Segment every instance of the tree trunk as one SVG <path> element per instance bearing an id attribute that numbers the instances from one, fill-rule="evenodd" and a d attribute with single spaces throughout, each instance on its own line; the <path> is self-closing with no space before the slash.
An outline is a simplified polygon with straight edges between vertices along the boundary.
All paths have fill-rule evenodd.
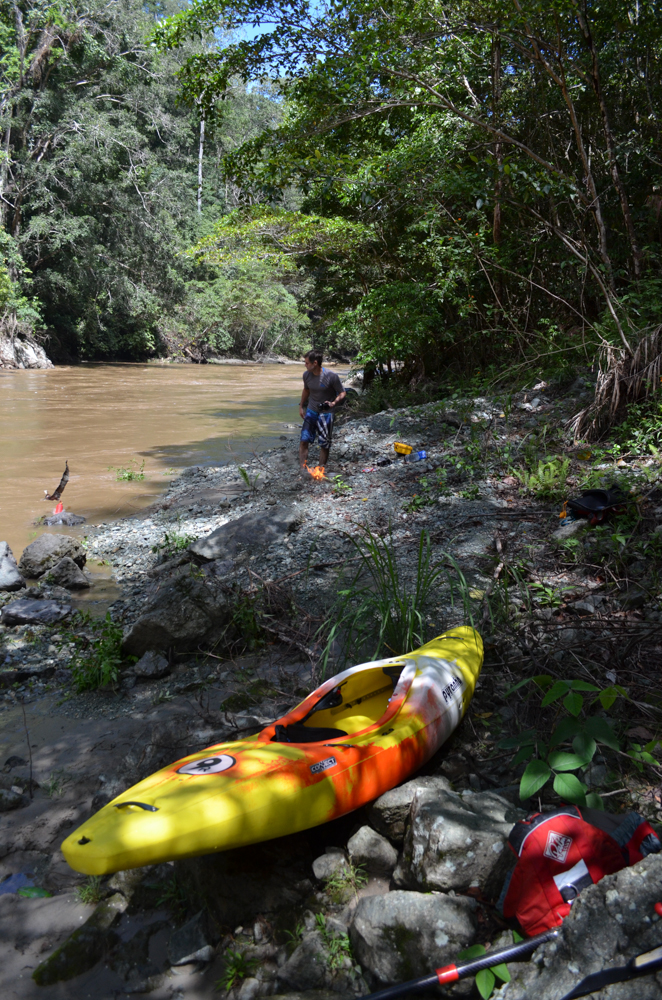
<path id="1" fill-rule="evenodd" d="M 493 241 L 495 245 L 499 245 L 501 238 L 501 196 L 503 180 L 502 175 L 503 147 L 501 142 L 498 138 L 494 145 L 494 153 L 497 172 L 494 188 L 493 233 Z M 501 48 L 499 35 L 495 34 L 493 39 L 492 54 L 492 101 L 493 121 L 498 124 L 498 113 L 501 94 Z"/>
<path id="2" fill-rule="evenodd" d="M 205 120 L 202 116 L 200 122 L 199 146 L 198 169 L 197 207 L 198 214 L 202 214 L 202 195 L 203 173 L 203 156 L 204 148 L 205 126 Z"/>

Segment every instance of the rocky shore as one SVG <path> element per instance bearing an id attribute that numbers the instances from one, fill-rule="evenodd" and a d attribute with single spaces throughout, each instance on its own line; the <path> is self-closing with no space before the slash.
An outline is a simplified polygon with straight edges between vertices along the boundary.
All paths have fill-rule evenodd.
<path id="1" fill-rule="evenodd" d="M 659 638 L 659 468 L 643 456 L 618 466 L 608 459 L 596 477 L 638 476 L 643 540 L 618 576 L 600 549 L 608 535 L 581 522 L 560 523 L 561 502 L 535 492 L 510 472 L 530 444 L 558 431 L 589 390 L 580 380 L 569 393 L 544 386 L 503 399 L 455 399 L 339 421 L 326 480 L 316 481 L 296 467 L 297 443 L 291 436 L 247 465 L 187 469 L 151 509 L 121 522 L 76 529 L 61 542 L 41 543 L 14 563 L 19 576 L 39 582 L 0 593 L 0 751 L 0 927 L 9 947 L 0 982 L 8 997 L 107 997 L 149 992 L 156 998 L 229 996 L 234 1000 L 266 996 L 328 1000 L 353 997 L 447 964 L 465 947 L 513 940 L 495 905 L 512 857 L 506 845 L 507 832 L 530 805 L 519 800 L 518 785 L 523 768 L 496 744 L 546 719 L 524 690 L 507 695 L 513 684 L 530 675 L 589 676 L 599 689 L 621 686 L 627 695 L 612 712 L 641 744 L 658 731 L 662 651 Z M 366 528 L 390 541 L 404 579 L 414 582 L 421 530 L 429 535 L 432 556 L 449 567 L 426 613 L 427 639 L 461 621 L 472 620 L 488 640 L 485 668 L 469 714 L 453 737 L 413 780 L 345 819 L 280 841 L 91 882 L 70 871 L 58 849 L 62 838 L 94 810 L 155 769 L 204 746 L 257 731 L 307 694 L 321 679 L 319 628 L 356 559 Z M 533 961 L 510 967 L 511 980 L 493 994 L 504 1000 L 556 1000 L 584 975 L 660 942 L 653 905 L 659 897 L 662 859 L 651 857 L 583 892 L 557 941 L 538 950 Z M 659 777 L 603 747 L 581 778 L 614 811 L 638 810 L 656 824 L 662 820 Z M 76 617 L 74 581 L 92 559 L 109 563 L 122 592 L 104 624 Z M 661 976 L 603 990 L 605 1000 L 662 998 Z M 565 490 L 578 490 L 586 467 L 581 448 L 565 440 Z M 81 679 L 105 665 L 116 679 L 97 689 L 81 690 Z M 428 454 L 424 461 L 404 462 L 392 449 L 396 439 Z M 35 612 L 56 616 L 49 623 L 20 611 L 28 596 Z M 53 894 L 35 898 L 17 895 L 19 883 Z M 540 793 L 543 809 L 560 801 L 548 784 Z M 470 981 L 447 990 L 449 996 L 473 995 Z"/>

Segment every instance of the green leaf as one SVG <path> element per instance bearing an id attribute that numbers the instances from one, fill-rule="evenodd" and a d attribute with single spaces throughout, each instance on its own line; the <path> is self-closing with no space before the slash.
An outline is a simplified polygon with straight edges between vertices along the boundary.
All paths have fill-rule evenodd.
<path id="1" fill-rule="evenodd" d="M 567 694 L 570 688 L 569 682 L 558 680 L 547 693 L 541 702 L 541 706 L 545 707 Z"/>
<path id="2" fill-rule="evenodd" d="M 603 801 L 600 795 L 595 792 L 589 792 L 586 796 L 586 805 L 591 808 L 604 810 L 604 806 Z"/>
<path id="3" fill-rule="evenodd" d="M 513 943 L 516 943 L 515 944 L 525 940 L 524 935 L 520 934 L 518 931 L 514 930 L 512 931 Z"/>
<path id="4" fill-rule="evenodd" d="M 564 773 L 562 774 L 557 774 L 553 784 L 554 790 L 562 799 L 575 804 L 585 805 L 586 801 L 584 787 L 577 777 L 572 774 Z"/>
<path id="5" fill-rule="evenodd" d="M 616 700 L 618 696 L 614 689 L 615 688 L 607 688 L 599 692 L 598 699 L 605 710 L 609 710 Z"/>
<path id="6" fill-rule="evenodd" d="M 546 762 L 536 759 L 529 763 L 521 779 L 519 792 L 521 800 L 525 800 L 535 794 L 548 780 L 552 773 L 550 767 Z"/>
<path id="7" fill-rule="evenodd" d="M 573 749 L 579 756 L 584 758 L 587 763 L 592 759 L 596 751 L 597 747 L 595 740 L 585 732 L 582 732 L 573 739 Z"/>
<path id="8" fill-rule="evenodd" d="M 564 707 L 574 716 L 578 716 L 583 706 L 584 700 L 580 694 L 576 692 L 569 692 L 563 700 Z"/>
<path id="9" fill-rule="evenodd" d="M 600 691 L 600 688 L 595 685 L 585 681 L 579 680 L 572 680 L 571 685 L 572 690 L 579 691 Z"/>
<path id="10" fill-rule="evenodd" d="M 585 731 L 598 742 L 606 745 L 615 750 L 620 750 L 621 746 L 620 742 L 611 725 L 607 720 L 597 716 L 592 716 L 587 719 L 585 725 Z"/>
<path id="11" fill-rule="evenodd" d="M 588 762 L 584 758 L 576 754 L 568 753 L 564 751 L 555 751 L 549 754 L 547 760 L 551 768 L 555 771 L 572 771 L 584 766 Z"/>
<path id="12" fill-rule="evenodd" d="M 476 974 L 475 981 L 479 992 L 483 1000 L 488 1000 L 495 986 L 495 977 L 493 972 L 489 969 L 483 969 Z"/>
<path id="13" fill-rule="evenodd" d="M 530 683 L 536 679 L 530 677 L 525 679 L 521 680 L 514 685 L 509 688 L 505 693 L 504 697 L 506 698 L 519 689 Z"/>
<path id="14" fill-rule="evenodd" d="M 491 967 L 491 970 L 494 974 L 497 977 L 504 983 L 510 982 L 511 978 L 509 971 L 505 963 L 501 963 Z"/>
<path id="15" fill-rule="evenodd" d="M 529 730 L 514 736 L 505 738 L 499 741 L 497 745 L 499 749 L 512 749 L 527 745 L 535 745 L 537 738 L 537 734 L 535 730 Z"/>
<path id="16" fill-rule="evenodd" d="M 470 960 L 481 957 L 486 954 L 486 950 L 484 946 L 479 944 L 471 946 L 458 953 L 457 958 L 463 960 Z"/>
<path id="17" fill-rule="evenodd" d="M 550 746 L 554 746 L 567 741 L 579 735 L 583 732 L 583 725 L 576 719 L 567 717 L 560 720 L 555 728 L 550 738 Z"/>
<path id="18" fill-rule="evenodd" d="M 527 746 L 521 747 L 511 762 L 510 766 L 514 768 L 523 762 L 531 759 L 535 751 L 535 745 L 525 745 Z"/>

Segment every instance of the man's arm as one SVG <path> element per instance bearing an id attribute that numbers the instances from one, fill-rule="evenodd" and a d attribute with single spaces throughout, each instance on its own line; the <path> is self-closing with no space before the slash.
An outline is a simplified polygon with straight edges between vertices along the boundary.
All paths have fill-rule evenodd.
<path id="1" fill-rule="evenodd" d="M 346 397 L 346 392 L 343 388 L 339 377 L 336 375 L 333 381 L 333 388 L 337 393 L 335 400 L 329 402 L 329 408 L 334 409 L 336 405 L 343 401 Z"/>
<path id="2" fill-rule="evenodd" d="M 308 387 L 304 385 L 302 392 L 301 401 L 300 400 L 299 410 L 301 418 L 304 419 L 305 415 L 306 405 L 310 395 L 310 391 Z"/>

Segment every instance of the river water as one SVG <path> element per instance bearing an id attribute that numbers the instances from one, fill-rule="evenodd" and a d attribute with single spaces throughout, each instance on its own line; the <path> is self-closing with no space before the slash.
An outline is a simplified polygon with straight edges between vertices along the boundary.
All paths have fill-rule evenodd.
<path id="1" fill-rule="evenodd" d="M 123 517 L 153 503 L 184 466 L 218 464 L 250 457 L 250 452 L 274 445 L 281 435 L 296 435 L 299 427 L 298 405 L 304 365 L 215 366 L 142 364 L 85 364 L 44 370 L 0 370 L 0 540 L 7 540 L 18 561 L 23 548 L 44 529 L 34 525 L 39 517 L 53 512 L 54 503 L 44 502 L 44 491 L 54 492 L 68 459 L 71 476 L 62 497 L 65 509 L 86 516 L 88 524 Z M 139 471 L 144 460 L 144 480 L 118 481 L 116 468 Z M 82 529 L 70 529 L 79 536 Z"/>

